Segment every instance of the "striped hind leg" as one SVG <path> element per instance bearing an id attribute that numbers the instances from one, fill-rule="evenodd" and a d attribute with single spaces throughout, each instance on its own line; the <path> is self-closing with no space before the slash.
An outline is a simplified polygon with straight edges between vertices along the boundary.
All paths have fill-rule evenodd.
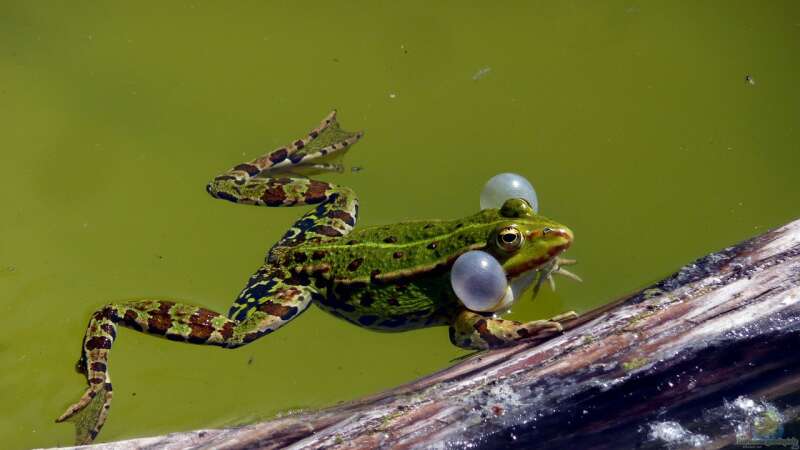
<path id="1" fill-rule="evenodd" d="M 310 287 L 290 284 L 283 279 L 278 283 L 251 283 L 240 298 L 245 298 L 244 307 L 237 309 L 235 318 L 225 316 L 202 307 L 167 301 L 149 300 L 106 305 L 92 315 L 83 342 L 78 368 L 86 374 L 88 386 L 81 398 L 67 409 L 56 421 L 62 422 L 71 418 L 91 404 L 96 397 L 102 396 L 102 403 L 99 409 L 91 412 L 94 416 L 76 425 L 78 443 L 89 443 L 96 437 L 106 420 L 113 396 L 113 390 L 108 369 L 109 352 L 116 337 L 118 325 L 156 336 L 164 337 L 170 340 L 232 348 L 240 347 L 276 330 L 304 311 L 310 303 L 313 291 Z"/>
<path id="2" fill-rule="evenodd" d="M 362 133 L 344 131 L 340 127 L 333 112 L 324 119 L 320 125 L 303 138 L 247 163 L 240 164 L 213 179 L 207 186 L 207 191 L 214 197 L 238 203 L 272 207 L 309 205 L 318 205 L 316 209 L 306 214 L 292 226 L 275 246 L 292 246 L 308 240 L 321 241 L 343 236 L 350 232 L 356 223 L 358 211 L 358 200 L 353 190 L 330 183 L 303 177 L 291 176 L 287 174 L 291 169 L 304 166 L 313 170 L 324 170 L 333 166 L 324 163 L 314 164 L 325 157 L 347 149 L 361 138 Z"/>
<path id="3" fill-rule="evenodd" d="M 291 206 L 305 203 L 298 202 L 277 202 L 268 198 L 262 200 L 259 196 L 255 196 L 253 191 L 268 180 L 265 176 L 278 174 L 323 160 L 323 167 L 325 158 L 344 151 L 354 144 L 363 136 L 363 132 L 348 132 L 340 128 L 334 110 L 320 124 L 306 136 L 246 163 L 239 164 L 215 178 L 207 186 L 207 190 L 213 197 L 239 203 L 273 206 Z M 286 181 L 287 177 L 279 178 Z"/>

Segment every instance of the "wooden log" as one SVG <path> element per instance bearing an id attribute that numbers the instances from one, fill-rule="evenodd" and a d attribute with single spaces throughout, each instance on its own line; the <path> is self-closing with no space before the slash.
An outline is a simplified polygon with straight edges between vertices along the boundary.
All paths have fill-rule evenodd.
<path id="1" fill-rule="evenodd" d="M 525 342 L 512 347 L 477 354 L 449 368 L 374 396 L 319 411 L 303 412 L 256 424 L 229 429 L 203 430 L 90 446 L 97 449 L 190 448 L 242 449 L 247 448 L 408 448 L 429 446 L 491 448 L 617 448 L 703 445 L 715 449 L 748 437 L 800 436 L 800 269 L 800 220 L 693 262 L 670 277 L 646 289 L 589 312 L 568 324 L 564 334 L 543 342 Z"/>

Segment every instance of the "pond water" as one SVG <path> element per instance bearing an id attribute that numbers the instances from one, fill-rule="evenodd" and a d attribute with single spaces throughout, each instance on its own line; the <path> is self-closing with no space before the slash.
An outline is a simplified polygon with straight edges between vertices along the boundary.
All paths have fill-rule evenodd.
<path id="1" fill-rule="evenodd" d="M 535 300 L 521 299 L 510 317 L 529 321 L 571 309 L 585 311 L 661 278 L 687 261 L 800 217 L 798 171 L 800 92 L 800 2 L 511 2 L 502 8 L 459 2 L 263 2 L 232 5 L 207 2 L 138 2 L 134 4 L 5 2 L 0 19 L 0 150 L 4 181 L 0 247 L 3 329 L 0 339 L 0 434 L 5 449 L 71 444 L 73 426 L 52 421 L 84 391 L 85 379 L 73 370 L 89 314 L 105 302 L 144 298 L 183 300 L 224 312 L 275 241 L 305 208 L 250 208 L 214 200 L 204 192 L 205 183 L 218 173 L 304 134 L 335 106 L 346 129 L 365 129 L 366 136 L 345 159 L 364 170 L 323 177 L 354 188 L 361 198 L 360 226 L 429 218 L 455 218 L 476 212 L 482 183 L 499 172 L 514 171 L 526 176 L 538 190 L 542 213 L 571 226 L 577 239 L 567 256 L 578 259 L 582 285 L 563 279 L 555 293 L 546 288 Z M 110 364 L 115 390 L 114 406 L 99 441 L 250 422 L 292 410 L 330 405 L 385 389 L 445 367 L 465 352 L 450 345 L 445 327 L 389 335 L 362 330 L 313 307 L 279 332 L 237 350 L 177 344 L 124 329 L 117 338 Z"/>

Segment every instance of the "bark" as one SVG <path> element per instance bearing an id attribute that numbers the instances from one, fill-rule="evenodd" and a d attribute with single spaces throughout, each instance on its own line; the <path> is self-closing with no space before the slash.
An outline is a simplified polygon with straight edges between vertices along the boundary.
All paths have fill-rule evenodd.
<path id="1" fill-rule="evenodd" d="M 544 342 L 526 342 L 512 347 L 477 354 L 453 366 L 416 381 L 364 399 L 318 411 L 305 412 L 239 428 L 194 431 L 92 446 L 97 449 L 182 448 L 365 448 L 461 447 L 486 448 L 678 448 L 697 444 L 717 449 L 748 437 L 800 437 L 800 281 L 800 220 L 697 260 L 666 279 L 646 289 L 586 313 L 567 325 L 567 332 Z"/>

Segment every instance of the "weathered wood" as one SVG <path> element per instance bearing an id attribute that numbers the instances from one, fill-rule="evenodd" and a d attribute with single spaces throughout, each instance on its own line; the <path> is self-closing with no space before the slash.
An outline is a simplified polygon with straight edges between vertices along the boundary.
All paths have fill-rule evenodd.
<path id="1" fill-rule="evenodd" d="M 378 395 L 320 411 L 306 412 L 240 428 L 198 431 L 91 446 L 98 449 L 181 448 L 352 448 L 375 447 L 406 448 L 428 446 L 474 447 L 599 448 L 660 447 L 659 431 L 674 430 L 674 421 L 695 434 L 672 441 L 672 447 L 699 443 L 715 449 L 736 442 L 737 425 L 746 427 L 753 417 L 739 418 L 747 405 L 767 410 L 781 414 L 786 436 L 800 435 L 796 420 L 800 406 L 800 283 L 800 220 L 781 228 L 700 259 L 652 287 L 589 312 L 568 324 L 568 332 L 544 342 L 528 342 L 509 348 L 478 354 L 449 368 Z"/>

